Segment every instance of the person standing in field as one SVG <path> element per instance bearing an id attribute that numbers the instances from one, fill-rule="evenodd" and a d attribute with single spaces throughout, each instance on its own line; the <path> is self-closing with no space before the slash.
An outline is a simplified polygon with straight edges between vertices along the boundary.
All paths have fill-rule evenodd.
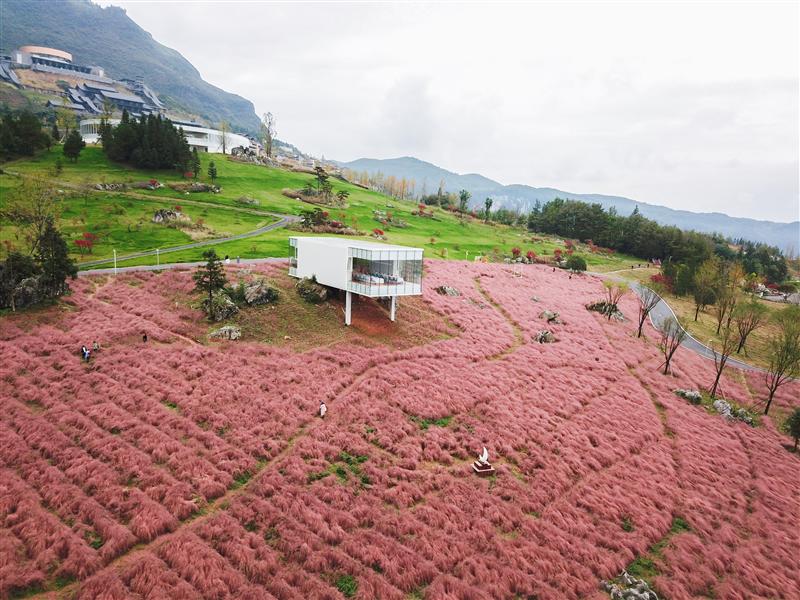
<path id="1" fill-rule="evenodd" d="M 95 340 L 93 343 L 92 347 L 92 351 L 96 353 L 99 352 L 100 348 L 100 347 L 99 343 Z"/>
<path id="2" fill-rule="evenodd" d="M 320 417 L 324 419 L 325 416 L 327 412 L 327 407 L 324 401 L 322 401 L 319 408 L 319 413 Z"/>
<path id="3" fill-rule="evenodd" d="M 145 344 L 148 340 L 148 337 L 146 332 L 143 332 L 142 339 L 142 340 Z"/>

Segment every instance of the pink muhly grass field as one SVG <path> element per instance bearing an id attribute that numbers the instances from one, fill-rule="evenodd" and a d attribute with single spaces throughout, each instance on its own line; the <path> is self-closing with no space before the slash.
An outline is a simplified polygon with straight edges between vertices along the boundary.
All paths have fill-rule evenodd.
<path id="1" fill-rule="evenodd" d="M 427 262 L 424 300 L 457 330 L 453 337 L 401 350 L 343 343 L 304 352 L 252 342 L 206 344 L 207 323 L 185 300 L 194 286 L 187 271 L 80 278 L 62 304 L 36 320 L 15 314 L 0 321 L 0 597 L 67 584 L 81 598 L 343 598 L 345 592 L 359 598 L 603 598 L 599 586 L 661 541 L 651 582 L 665 598 L 790 598 L 800 587 L 797 565 L 800 456 L 787 452 L 777 417 L 798 403 L 800 384 L 786 384 L 758 428 L 728 421 L 674 395 L 674 388 L 705 388 L 713 381 L 713 363 L 680 348 L 671 375 L 661 375 L 656 331 L 646 328 L 647 339 L 635 338 L 635 298 L 622 300 L 626 323 L 611 322 L 584 307 L 604 294 L 600 280 L 531 264 L 519 279 L 504 265 Z M 744 406 L 764 399 L 763 377 L 727 370 L 722 381 L 722 394 Z M 471 473 L 471 462 L 485 444 L 497 474 L 482 480 Z M 86 365 L 77 349 L 97 339 L 103 348 Z M 562 324 L 549 324 L 537 316 L 545 309 L 559 312 Z M 540 345 L 534 336 L 549 328 L 559 341 Z M 462 296 L 442 296 L 433 290 L 442 284 L 458 288 Z M 323 398 L 330 408 L 324 422 L 314 415 Z M 690 529 L 669 533 L 675 518 L 683 519 Z M 268 275 L 281 267 L 258 267 Z"/>

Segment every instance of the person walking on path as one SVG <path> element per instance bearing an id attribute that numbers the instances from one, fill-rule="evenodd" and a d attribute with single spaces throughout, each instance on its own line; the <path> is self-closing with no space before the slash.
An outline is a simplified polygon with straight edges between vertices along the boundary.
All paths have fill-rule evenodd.
<path id="1" fill-rule="evenodd" d="M 143 332 L 142 339 L 142 340 L 145 344 L 148 340 L 148 337 L 146 332 Z"/>
<path id="2" fill-rule="evenodd" d="M 324 401 L 322 401 L 319 408 L 319 413 L 320 417 L 324 419 L 327 412 L 327 407 Z"/>

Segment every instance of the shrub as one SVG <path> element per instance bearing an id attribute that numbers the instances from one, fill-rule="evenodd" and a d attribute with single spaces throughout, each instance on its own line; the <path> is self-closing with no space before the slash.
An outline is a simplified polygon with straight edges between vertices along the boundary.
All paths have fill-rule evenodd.
<path id="1" fill-rule="evenodd" d="M 567 259 L 566 264 L 566 268 L 574 271 L 578 271 L 582 272 L 587 270 L 587 265 L 585 259 L 580 256 L 576 255 L 572 255 Z"/>

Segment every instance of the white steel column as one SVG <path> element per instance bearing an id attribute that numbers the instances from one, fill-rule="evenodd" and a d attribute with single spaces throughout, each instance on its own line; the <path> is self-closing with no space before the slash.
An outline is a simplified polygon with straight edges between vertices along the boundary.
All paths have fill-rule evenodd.
<path id="1" fill-rule="evenodd" d="M 390 317 L 391 321 L 395 322 L 396 312 L 396 307 L 397 297 L 395 296 L 391 296 L 391 306 Z"/>
<path id="2" fill-rule="evenodd" d="M 351 292 L 347 290 L 346 295 L 345 321 L 345 324 L 349 326 L 351 323 L 351 305 L 352 301 L 351 296 Z"/>

